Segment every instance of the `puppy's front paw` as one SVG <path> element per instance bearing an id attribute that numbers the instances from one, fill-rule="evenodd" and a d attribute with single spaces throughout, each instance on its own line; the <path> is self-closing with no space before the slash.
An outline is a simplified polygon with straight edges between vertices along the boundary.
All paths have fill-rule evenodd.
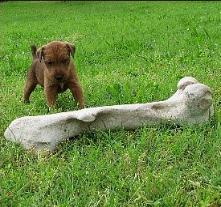
<path id="1" fill-rule="evenodd" d="M 81 106 L 77 106 L 81 109 L 83 109 L 87 107 L 84 105 L 79 105 Z"/>
<path id="2" fill-rule="evenodd" d="M 80 109 L 84 109 L 86 107 L 85 104 L 86 103 L 77 103 L 77 107 Z"/>

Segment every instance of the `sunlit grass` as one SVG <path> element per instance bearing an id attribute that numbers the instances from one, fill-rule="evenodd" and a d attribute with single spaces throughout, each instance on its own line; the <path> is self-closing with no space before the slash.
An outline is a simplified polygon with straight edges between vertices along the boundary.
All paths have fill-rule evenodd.
<path id="1" fill-rule="evenodd" d="M 1 39 L 0 60 L 0 165 L 0 206 L 139 206 L 221 206 L 221 149 L 220 106 L 221 60 L 220 56 L 221 46 L 221 4 L 216 2 L 42 2 L 29 3 L 25 2 L 8 2 L 0 4 Z M 204 126 L 176 128 L 169 126 L 147 128 L 143 127 L 134 131 L 109 131 L 84 134 L 73 140 L 62 143 L 54 154 L 48 157 L 34 155 L 26 151 L 20 146 L 5 140 L 3 134 L 7 126 L 17 117 L 28 115 L 48 114 L 48 112 L 42 88 L 38 87 L 31 96 L 31 105 L 23 105 L 22 96 L 26 74 L 32 60 L 30 46 L 34 42 L 38 47 L 52 40 L 63 40 L 72 42 L 77 46 L 75 61 L 80 80 L 83 86 L 88 107 L 105 105 L 148 102 L 165 99 L 173 93 L 180 78 L 191 75 L 212 88 L 216 115 L 215 121 Z M 71 92 L 67 92 L 59 96 L 57 112 L 76 110 L 76 104 L 72 99 Z"/>

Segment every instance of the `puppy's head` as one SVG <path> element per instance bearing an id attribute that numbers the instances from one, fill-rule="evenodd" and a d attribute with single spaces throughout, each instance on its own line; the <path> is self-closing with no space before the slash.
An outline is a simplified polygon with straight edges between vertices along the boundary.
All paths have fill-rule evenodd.
<path id="1" fill-rule="evenodd" d="M 71 54 L 73 58 L 74 56 L 75 50 L 75 46 L 67 42 L 53 41 L 43 46 L 37 50 L 37 56 L 39 59 L 39 61 L 45 64 L 47 72 L 47 77 L 56 82 L 63 82 L 67 79 L 69 72 L 70 68 Z"/>

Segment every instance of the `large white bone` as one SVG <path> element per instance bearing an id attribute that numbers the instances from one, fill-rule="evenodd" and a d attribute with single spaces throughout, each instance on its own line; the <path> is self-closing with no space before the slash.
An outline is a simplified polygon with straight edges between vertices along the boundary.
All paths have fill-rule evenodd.
<path id="1" fill-rule="evenodd" d="M 178 86 L 177 84 L 178 89 L 174 95 L 167 100 L 163 101 L 141 104 L 131 104 L 108 106 L 89 108 L 76 111 L 66 112 L 48 115 L 28 116 L 19 118 L 13 121 L 5 131 L 4 136 L 9 140 L 20 143 L 27 149 L 33 148 L 35 151 L 44 150 L 53 151 L 59 142 L 87 131 L 94 130 L 116 129 L 117 128 L 134 129 L 144 125 L 149 126 L 162 123 L 191 124 L 200 124 L 208 121 L 213 114 L 212 95 L 210 88 L 205 85 L 200 83 L 195 79 L 191 77 L 185 77 L 179 81 Z"/>

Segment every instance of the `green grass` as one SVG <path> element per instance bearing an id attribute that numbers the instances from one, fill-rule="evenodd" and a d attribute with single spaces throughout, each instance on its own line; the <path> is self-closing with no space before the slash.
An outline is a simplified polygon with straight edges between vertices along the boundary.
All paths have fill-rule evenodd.
<path id="1" fill-rule="evenodd" d="M 0 74 L 0 206 L 95 206 L 178 206 L 221 206 L 221 111 L 220 107 L 221 81 L 221 3 L 215 2 L 62 2 L 31 3 L 8 2 L 0 4 Z M 11 121 L 18 117 L 29 115 L 48 114 L 43 92 L 40 87 L 31 95 L 31 105 L 23 105 L 22 95 L 26 74 L 31 61 L 30 45 L 34 43 L 39 46 L 52 40 L 63 40 L 75 43 L 77 48 L 75 59 L 78 73 L 85 92 L 87 107 L 129 103 L 148 102 L 165 99 L 175 92 L 178 80 L 184 76 L 192 76 L 211 87 L 213 91 L 216 120 L 203 126 L 176 128 L 169 126 L 142 128 L 132 131 L 107 131 L 80 135 L 77 139 L 60 144 L 57 151 L 50 156 L 35 155 L 26 151 L 19 145 L 6 141 L 3 135 L 4 131 Z M 59 96 L 57 112 L 77 110 L 69 91 Z"/>

